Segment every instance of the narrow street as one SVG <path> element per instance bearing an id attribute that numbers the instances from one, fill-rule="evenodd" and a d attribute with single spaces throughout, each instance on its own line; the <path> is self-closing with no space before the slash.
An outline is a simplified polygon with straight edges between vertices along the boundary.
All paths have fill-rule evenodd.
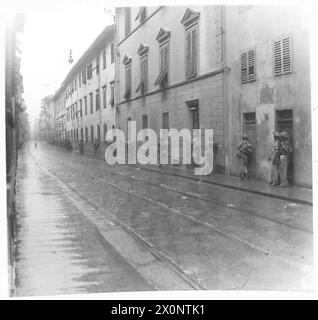
<path id="1" fill-rule="evenodd" d="M 30 143 L 19 153 L 16 193 L 16 203 L 17 221 L 15 294 L 19 296 L 36 295 L 121 291 L 226 289 L 241 290 L 312 290 L 312 206 L 296 203 L 200 182 L 141 169 L 131 166 L 109 166 L 104 161 L 96 160 L 63 150 L 40 141 L 37 149 Z"/>

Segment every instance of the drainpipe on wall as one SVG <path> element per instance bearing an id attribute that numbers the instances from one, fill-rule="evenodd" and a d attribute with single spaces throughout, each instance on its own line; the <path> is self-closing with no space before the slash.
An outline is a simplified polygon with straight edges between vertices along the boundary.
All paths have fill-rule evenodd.
<path id="1" fill-rule="evenodd" d="M 113 16 L 114 20 L 114 55 L 115 71 L 114 69 L 115 77 L 115 83 L 114 94 L 115 102 L 114 106 L 115 110 L 115 127 L 118 128 L 118 112 L 119 92 L 119 53 L 117 45 L 118 41 L 117 21 L 117 8 L 115 8 L 115 15 Z"/>

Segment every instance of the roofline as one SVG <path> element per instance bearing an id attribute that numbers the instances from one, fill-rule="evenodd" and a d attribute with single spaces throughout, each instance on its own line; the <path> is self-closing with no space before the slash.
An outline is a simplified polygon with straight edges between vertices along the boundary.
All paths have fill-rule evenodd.
<path id="1" fill-rule="evenodd" d="M 101 49 L 106 45 L 104 44 L 108 44 L 113 41 L 114 37 L 114 24 L 110 25 L 105 27 L 105 28 L 94 41 L 90 46 L 83 54 L 69 72 L 62 83 L 60 87 L 54 95 L 53 98 L 54 100 L 58 98 L 58 97 L 66 87 L 69 82 L 82 67 L 83 63 L 84 64 L 90 59 L 96 55 L 96 51 Z"/>

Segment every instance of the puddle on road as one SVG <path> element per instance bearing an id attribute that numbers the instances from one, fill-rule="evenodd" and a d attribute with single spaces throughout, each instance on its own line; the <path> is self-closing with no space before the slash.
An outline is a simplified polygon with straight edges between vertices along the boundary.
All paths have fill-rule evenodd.
<path id="1" fill-rule="evenodd" d="M 131 290 L 135 287 L 126 283 L 126 287 L 122 288 L 118 284 L 121 268 L 121 278 L 123 273 L 128 274 L 124 266 L 120 265 L 120 259 L 113 253 L 107 252 L 102 244 L 96 239 L 94 227 L 70 204 L 51 179 L 46 176 L 37 168 L 31 159 L 17 175 L 17 184 L 18 188 L 16 204 L 17 210 L 17 230 L 15 259 L 16 263 L 15 295 L 19 296 L 81 293 Z M 113 273 L 116 269 L 117 275 Z"/>

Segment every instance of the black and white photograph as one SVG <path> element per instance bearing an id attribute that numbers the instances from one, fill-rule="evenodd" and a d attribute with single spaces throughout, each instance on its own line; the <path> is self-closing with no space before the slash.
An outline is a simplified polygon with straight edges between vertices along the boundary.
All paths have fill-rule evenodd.
<path id="1" fill-rule="evenodd" d="M 4 29 L 3 49 L 4 55 L 3 170 L 6 174 L 1 190 L 3 202 L 1 224 L 6 233 L 2 248 L 7 259 L 4 267 L 7 296 L 13 298 L 110 293 L 144 293 L 145 300 L 157 292 L 180 294 L 199 291 L 218 292 L 315 293 L 314 268 L 314 233 L 315 225 L 313 195 L 315 163 L 313 140 L 315 107 L 312 96 L 312 36 L 313 14 L 310 4 L 292 2 L 276 3 L 178 2 L 122 1 L 118 3 L 105 0 L 71 0 L 67 1 L 26 1 L 20 8 L 6 1 L 1 16 Z"/>

